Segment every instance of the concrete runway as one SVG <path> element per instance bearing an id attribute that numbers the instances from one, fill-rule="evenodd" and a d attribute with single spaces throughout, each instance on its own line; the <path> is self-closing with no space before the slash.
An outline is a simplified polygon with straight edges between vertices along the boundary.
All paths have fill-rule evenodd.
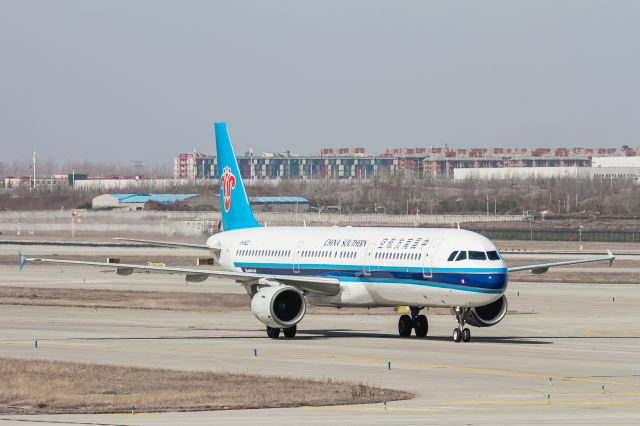
<path id="1" fill-rule="evenodd" d="M 601 285 L 513 283 L 508 290 L 509 309 L 516 312 L 493 328 L 472 328 L 472 342 L 455 344 L 451 339 L 454 316 L 431 315 L 428 339 L 397 338 L 397 317 L 384 315 L 308 315 L 299 326 L 298 337 L 292 340 L 267 340 L 262 326 L 249 311 L 226 313 L 48 307 L 0 305 L 0 356 L 47 359 L 199 370 L 230 371 L 274 375 L 336 378 L 416 392 L 415 400 L 391 402 L 386 412 L 382 405 L 205 412 L 123 415 L 92 415 L 0 416 L 0 424 L 50 423 L 61 424 L 264 424 L 344 425 L 362 424 L 637 424 L 640 420 L 640 287 L 633 285 Z M 186 288 L 179 276 L 136 274 L 126 278 L 100 273 L 92 268 L 66 268 L 63 274 L 56 268 L 34 265 L 19 274 L 14 267 L 0 265 L 0 285 L 51 286 L 178 291 Z M 187 286 L 187 291 L 242 292 L 236 284 L 217 279 Z M 39 348 L 34 348 L 33 339 L 39 340 Z"/>

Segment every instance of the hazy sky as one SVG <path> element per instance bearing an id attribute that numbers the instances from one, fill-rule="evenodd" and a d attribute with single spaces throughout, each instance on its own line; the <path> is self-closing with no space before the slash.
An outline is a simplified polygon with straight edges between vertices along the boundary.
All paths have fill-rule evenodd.
<path id="1" fill-rule="evenodd" d="M 194 150 L 213 152 L 212 122 L 227 121 L 236 150 L 316 152 L 322 147 L 357 146 L 379 153 L 386 147 L 415 146 L 487 147 L 494 146 L 614 146 L 640 144 L 640 1 L 513 1 L 199 1 L 0 1 L 0 162 L 30 157 L 34 149 L 45 159 L 144 160 L 148 163 L 169 163 L 176 153 Z"/>

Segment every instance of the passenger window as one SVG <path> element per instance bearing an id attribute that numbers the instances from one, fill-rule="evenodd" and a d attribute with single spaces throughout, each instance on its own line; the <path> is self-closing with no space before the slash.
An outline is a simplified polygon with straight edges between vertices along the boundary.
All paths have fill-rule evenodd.
<path id="1" fill-rule="evenodd" d="M 488 253 L 487 251 L 487 255 L 489 259 L 490 260 L 499 260 L 501 259 L 500 256 L 497 251 L 489 251 Z"/>
<path id="2" fill-rule="evenodd" d="M 448 258 L 447 261 L 452 261 L 456 258 L 455 257 L 458 253 L 458 251 L 453 251 Z"/>
<path id="3" fill-rule="evenodd" d="M 467 252 L 465 251 L 460 251 L 458 255 L 455 260 L 457 261 L 466 260 L 467 258 Z"/>
<path id="4" fill-rule="evenodd" d="M 469 259 L 472 260 L 486 260 L 486 256 L 485 252 L 481 251 L 469 251 Z"/>

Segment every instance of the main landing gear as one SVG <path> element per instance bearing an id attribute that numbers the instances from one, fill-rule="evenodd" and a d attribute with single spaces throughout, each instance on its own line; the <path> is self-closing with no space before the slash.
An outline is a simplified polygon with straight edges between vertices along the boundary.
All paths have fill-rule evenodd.
<path id="1" fill-rule="evenodd" d="M 280 328 L 274 328 L 267 326 L 266 329 L 267 336 L 270 338 L 275 339 L 279 337 L 281 330 Z M 285 338 L 291 338 L 295 337 L 297 329 L 296 325 L 293 326 L 288 328 L 286 328 L 282 329 Z"/>
<path id="2" fill-rule="evenodd" d="M 471 337 L 471 333 L 469 329 L 464 327 L 467 317 L 470 311 L 469 308 L 456 307 L 454 310 L 458 324 L 457 328 L 453 330 L 453 339 L 457 344 L 461 341 L 465 342 L 469 342 Z"/>
<path id="3" fill-rule="evenodd" d="M 426 315 L 419 315 L 419 311 L 423 308 L 410 306 L 411 315 L 402 315 L 399 320 L 398 327 L 398 332 L 401 337 L 409 337 L 414 329 L 416 337 L 425 337 L 428 333 L 428 321 Z"/>

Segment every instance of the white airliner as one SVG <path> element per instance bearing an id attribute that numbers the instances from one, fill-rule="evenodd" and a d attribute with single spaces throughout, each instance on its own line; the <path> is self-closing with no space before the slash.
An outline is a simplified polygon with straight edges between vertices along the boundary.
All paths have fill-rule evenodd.
<path id="1" fill-rule="evenodd" d="M 427 317 L 418 313 L 425 307 L 449 307 L 455 315 L 458 325 L 453 331 L 453 341 L 470 341 L 470 330 L 464 326 L 488 327 L 500 323 L 507 311 L 506 291 L 509 272 L 528 270 L 534 273 L 545 273 L 550 267 L 597 261 L 613 262 L 614 256 L 609 250 L 606 256 L 558 262 L 508 267 L 491 241 L 483 236 L 466 230 L 448 229 L 357 227 L 261 227 L 253 217 L 225 124 L 214 124 L 220 178 L 220 191 L 223 231 L 210 237 L 203 245 L 128 239 L 120 239 L 169 246 L 197 248 L 209 251 L 223 270 L 218 270 L 34 258 L 27 259 L 21 254 L 21 269 L 26 261 L 115 268 L 119 275 L 129 275 L 135 270 L 184 274 L 189 282 L 199 282 L 211 277 L 233 279 L 243 285 L 252 299 L 251 308 L 255 316 L 264 324 L 268 337 L 277 338 L 282 330 L 285 337 L 295 337 L 298 323 L 304 318 L 307 304 L 337 307 L 386 307 L 409 306 L 411 315 L 401 315 L 398 325 L 399 336 L 408 337 L 414 331 L 416 336 L 423 337 L 428 333 Z"/>

